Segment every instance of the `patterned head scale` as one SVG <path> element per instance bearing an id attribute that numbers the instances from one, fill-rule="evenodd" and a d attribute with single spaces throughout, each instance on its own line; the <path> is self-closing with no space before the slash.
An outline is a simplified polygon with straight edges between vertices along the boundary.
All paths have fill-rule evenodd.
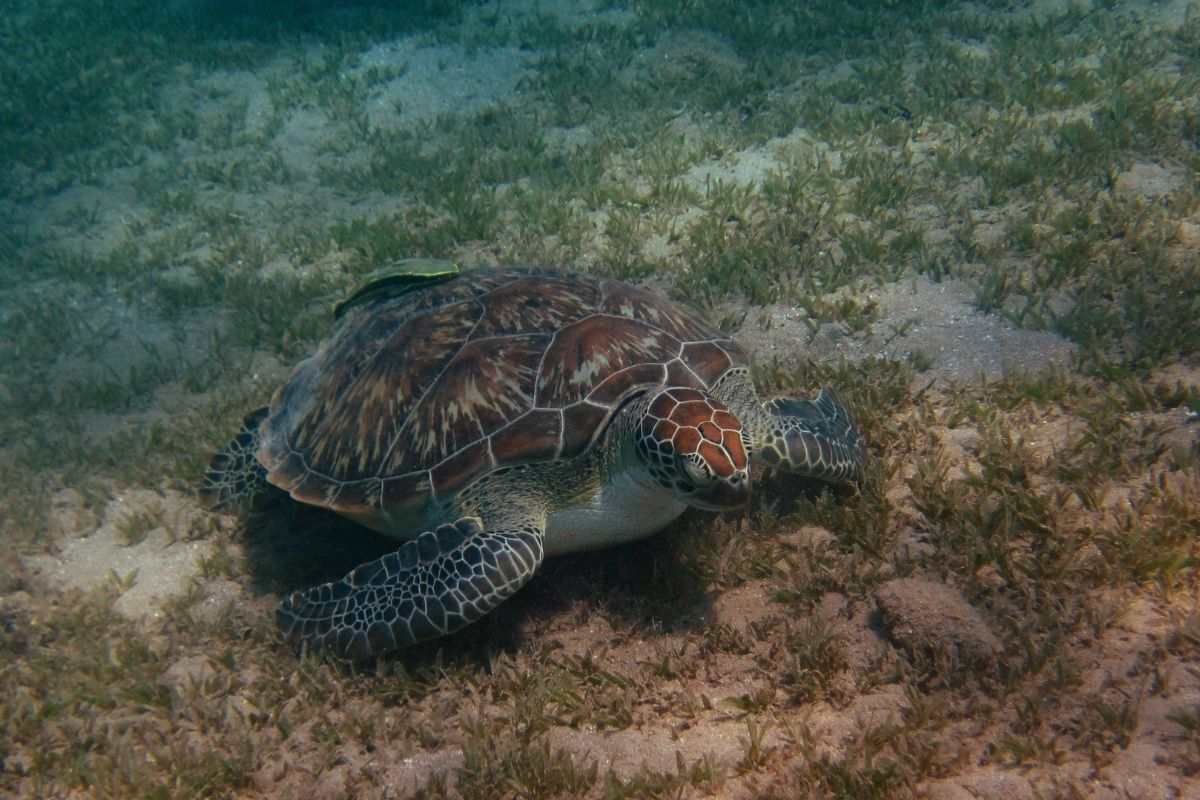
<path id="1" fill-rule="evenodd" d="M 711 510 L 735 509 L 748 502 L 751 492 L 747 436 L 740 422 L 725 405 L 704 391 L 688 388 L 668 388 L 651 397 L 637 435 L 637 450 L 644 463 L 659 484 L 675 493 L 690 506 Z"/>

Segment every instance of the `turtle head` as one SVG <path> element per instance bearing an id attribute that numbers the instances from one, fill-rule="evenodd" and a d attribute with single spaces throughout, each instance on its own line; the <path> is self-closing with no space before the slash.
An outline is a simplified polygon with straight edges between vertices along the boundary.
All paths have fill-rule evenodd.
<path id="1" fill-rule="evenodd" d="M 675 494 L 688 505 L 707 510 L 728 510 L 746 505 L 751 493 L 747 435 L 739 421 L 722 402 L 702 391 L 689 388 L 665 388 L 648 397 L 635 434 L 637 455 L 657 483 Z"/>

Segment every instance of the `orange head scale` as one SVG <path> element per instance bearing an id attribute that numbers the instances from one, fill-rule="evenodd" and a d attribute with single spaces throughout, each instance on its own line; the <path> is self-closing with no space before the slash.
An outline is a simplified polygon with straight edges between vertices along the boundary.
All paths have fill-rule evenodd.
<path id="1" fill-rule="evenodd" d="M 636 436 L 636 447 L 639 456 L 655 481 L 691 506 L 709 510 L 726 510 L 741 507 L 748 502 L 751 492 L 748 437 L 739 420 L 723 403 L 704 391 L 688 388 L 668 388 L 650 397 Z"/>

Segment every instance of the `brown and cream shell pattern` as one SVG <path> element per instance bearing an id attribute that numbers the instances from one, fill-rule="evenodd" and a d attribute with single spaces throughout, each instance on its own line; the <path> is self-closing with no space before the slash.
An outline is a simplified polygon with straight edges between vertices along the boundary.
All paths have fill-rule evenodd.
<path id="1" fill-rule="evenodd" d="M 301 500 L 330 508 L 374 527 L 386 527 L 395 509 L 420 507 L 451 495 L 491 469 L 514 464 L 574 457 L 587 450 L 625 400 L 651 386 L 707 388 L 731 368 L 748 366 L 747 356 L 738 345 L 684 307 L 634 287 L 581 275 L 528 268 L 475 269 L 417 292 L 372 301 L 353 309 L 338 333 L 301 364 L 274 396 L 263 428 L 260 455 L 271 482 Z"/>

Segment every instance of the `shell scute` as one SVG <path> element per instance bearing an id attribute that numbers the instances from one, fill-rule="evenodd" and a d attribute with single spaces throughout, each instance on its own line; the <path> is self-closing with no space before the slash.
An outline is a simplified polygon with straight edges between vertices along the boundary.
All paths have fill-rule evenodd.
<path id="1" fill-rule="evenodd" d="M 685 307 L 666 301 L 660 296 L 630 285 L 606 281 L 602 284 L 604 298 L 600 305 L 602 310 L 611 314 L 632 319 L 667 332 L 684 341 L 694 338 L 698 332 L 694 313 Z"/>
<path id="2" fill-rule="evenodd" d="M 573 279 L 565 274 L 560 280 L 531 275 L 500 286 L 489 292 L 481 301 L 485 308 L 476 332 L 476 336 L 491 336 L 533 332 L 553 333 L 578 318 L 578 309 L 594 307 L 601 296 L 598 288 L 587 282 Z"/>
<path id="3" fill-rule="evenodd" d="M 591 442 L 611 412 L 607 409 L 586 403 L 579 403 L 563 409 L 563 442 L 561 451 L 564 455 L 582 452 Z"/>
<path id="4" fill-rule="evenodd" d="M 659 364 L 679 351 L 681 342 L 669 333 L 628 318 L 605 315 L 589 315 L 580 321 L 560 329 L 546 351 L 538 381 L 536 398 L 539 406 L 571 403 L 587 398 L 597 383 L 618 374 L 627 367 L 642 364 Z"/>
<path id="5" fill-rule="evenodd" d="M 563 431 L 563 414 L 556 410 L 534 409 L 491 436 L 491 452 L 497 463 L 510 463 L 521 460 L 536 460 L 553 458 L 559 454 Z"/>
<path id="6" fill-rule="evenodd" d="M 531 407 L 538 362 L 549 336 L 534 335 L 479 339 L 465 343 L 444 368 L 436 382 L 435 390 L 425 392 L 403 421 L 396 438 L 397 444 L 382 464 L 382 471 L 391 474 L 405 470 L 407 465 L 436 463 L 473 444 L 523 415 Z"/>
<path id="7" fill-rule="evenodd" d="M 459 450 L 444 461 L 432 468 L 429 473 L 433 491 L 440 496 L 444 496 L 460 488 L 476 475 L 484 471 L 493 464 L 490 454 L 490 443 L 488 439 L 481 439 Z"/>
<path id="8" fill-rule="evenodd" d="M 342 483 L 338 492 L 327 505 L 331 507 L 346 507 L 357 508 L 378 507 L 385 502 L 385 494 L 388 483 L 377 478 Z"/>
<path id="9" fill-rule="evenodd" d="M 348 482 L 375 476 L 419 400 L 427 396 L 447 362 L 462 350 L 462 343 L 474 325 L 476 317 L 460 308 L 443 308 L 405 320 L 396 318 L 395 309 L 387 308 L 379 313 L 380 320 L 364 314 L 354 315 L 342 332 L 326 342 L 315 356 L 302 364 L 271 405 L 281 411 L 279 420 L 272 418 L 272 428 L 279 424 L 286 432 L 290 452 L 304 454 L 304 462 L 310 470 Z"/>
<path id="10" fill-rule="evenodd" d="M 740 350 L 732 342 L 716 340 L 691 342 L 684 344 L 679 358 L 695 373 L 702 378 L 711 380 L 712 377 L 719 375 L 734 366 L 736 362 L 731 358 L 730 349 L 739 354 Z M 729 350 L 721 345 L 732 345 Z"/>
<path id="11" fill-rule="evenodd" d="M 431 492 L 430 475 L 423 470 L 386 478 L 378 482 L 377 507 L 400 511 L 410 506 L 418 506 Z"/>
<path id="12" fill-rule="evenodd" d="M 602 405 L 611 405 L 618 402 L 639 386 L 658 385 L 663 383 L 668 372 L 663 364 L 655 363 L 653 364 L 634 364 L 618 371 L 603 380 L 588 394 L 587 398 L 590 402 Z"/>

